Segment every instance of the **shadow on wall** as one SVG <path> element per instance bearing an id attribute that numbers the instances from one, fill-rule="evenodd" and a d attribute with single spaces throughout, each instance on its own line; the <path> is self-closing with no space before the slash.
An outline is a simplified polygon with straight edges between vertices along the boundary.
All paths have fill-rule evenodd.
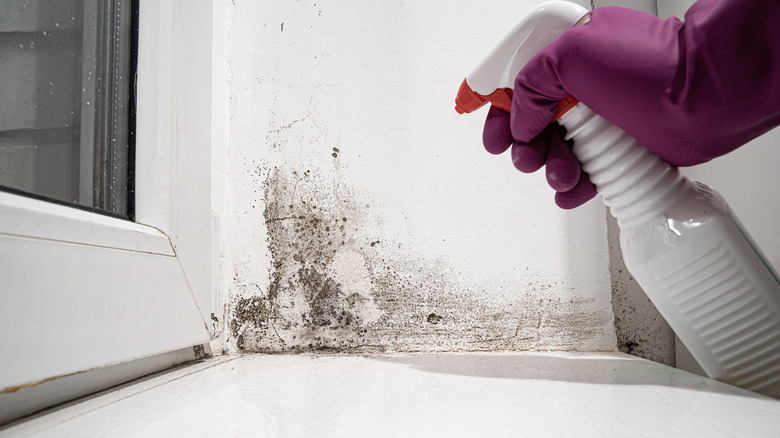
<path id="1" fill-rule="evenodd" d="M 553 353 L 476 353 L 456 355 L 456 361 L 453 355 L 431 354 L 392 356 L 371 356 L 372 360 L 407 365 L 417 370 L 428 372 L 475 377 L 509 379 L 529 379 L 594 384 L 625 385 L 668 386 L 683 390 L 690 390 L 732 395 L 737 394 L 746 397 L 766 399 L 764 396 L 691 373 L 644 360 L 634 359 L 614 352 L 614 358 L 604 358 L 604 353 L 589 357 L 588 353 L 566 353 L 565 355 Z"/>

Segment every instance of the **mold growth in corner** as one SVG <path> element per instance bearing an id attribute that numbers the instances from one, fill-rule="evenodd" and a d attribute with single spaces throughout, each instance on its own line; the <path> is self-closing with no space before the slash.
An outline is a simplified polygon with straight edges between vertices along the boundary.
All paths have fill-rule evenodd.
<path id="1" fill-rule="evenodd" d="M 626 268 L 620 246 L 620 230 L 614 217 L 608 213 L 607 218 L 607 227 L 610 250 L 610 274 L 612 286 L 612 303 L 615 321 L 615 327 L 618 350 L 625 353 L 668 365 L 674 366 L 675 362 L 674 333 L 650 300 Z"/>
<path id="2" fill-rule="evenodd" d="M 325 184 L 321 176 L 310 170 L 301 171 L 282 168 L 270 169 L 264 188 L 266 203 L 264 217 L 268 232 L 268 242 L 273 264 L 266 293 L 261 292 L 267 288 L 256 284 L 257 295 L 237 299 L 234 304 L 230 329 L 239 349 L 255 351 L 270 351 L 355 348 L 363 345 L 363 338 L 368 326 L 379 319 L 380 312 L 372 297 L 370 279 L 364 256 L 360 251 L 362 245 L 370 244 L 358 235 L 364 220 L 364 213 L 351 200 L 342 187 L 334 189 L 333 183 Z"/>
<path id="3" fill-rule="evenodd" d="M 424 256 L 387 237 L 376 214 L 370 210 L 371 202 L 341 181 L 337 174 L 277 167 L 266 171 L 264 218 L 272 264 L 266 284 L 254 284 L 247 273 L 260 267 L 237 266 L 234 282 L 241 290 L 233 300 L 229 328 L 238 348 L 243 351 L 268 352 L 323 350 L 332 351 L 468 351 L 540 349 L 551 350 L 590 349 L 611 325 L 611 312 L 584 298 L 575 296 L 568 286 L 538 278 L 519 284 L 480 284 L 456 271 L 446 260 Z"/>

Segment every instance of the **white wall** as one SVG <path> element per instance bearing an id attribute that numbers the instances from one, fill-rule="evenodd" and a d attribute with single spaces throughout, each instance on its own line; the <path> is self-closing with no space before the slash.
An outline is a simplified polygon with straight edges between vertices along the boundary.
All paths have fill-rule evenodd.
<path id="1" fill-rule="evenodd" d="M 657 0 L 593 0 L 592 3 L 593 7 L 612 6 L 617 6 L 639 10 L 656 15 L 658 14 L 657 5 Z"/>
<path id="2" fill-rule="evenodd" d="M 485 112 L 460 117 L 454 110 L 454 96 L 464 76 L 536 1 L 475 2 L 358 2 L 224 1 L 220 8 L 229 10 L 230 116 L 229 187 L 225 196 L 229 207 L 222 218 L 225 285 L 226 348 L 257 351 L 314 349 L 407 350 L 553 349 L 614 350 L 604 206 L 598 200 L 571 212 L 558 210 L 542 173 L 528 176 L 514 170 L 508 156 L 491 156 L 481 148 L 481 133 Z"/>

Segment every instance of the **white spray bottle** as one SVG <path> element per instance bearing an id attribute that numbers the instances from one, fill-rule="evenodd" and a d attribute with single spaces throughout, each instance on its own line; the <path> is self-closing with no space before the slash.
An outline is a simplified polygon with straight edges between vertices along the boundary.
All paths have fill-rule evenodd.
<path id="1" fill-rule="evenodd" d="M 573 151 L 615 217 L 621 229 L 621 245 L 626 266 L 681 340 L 710 377 L 780 399 L 780 280 L 721 196 L 705 185 L 690 181 L 623 131 L 575 100 L 569 100 L 559 107 L 559 121 L 567 130 L 567 138 L 574 141 Z M 579 5 L 565 1 L 551 1 L 539 5 L 519 23 L 465 79 L 456 98 L 456 110 L 460 113 L 471 112 L 488 102 L 510 112 L 514 79 L 528 60 L 585 16 L 588 11 Z"/>

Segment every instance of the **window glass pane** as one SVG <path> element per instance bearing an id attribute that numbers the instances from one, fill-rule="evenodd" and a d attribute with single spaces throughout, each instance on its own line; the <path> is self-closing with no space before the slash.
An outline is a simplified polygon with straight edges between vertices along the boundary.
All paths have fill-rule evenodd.
<path id="1" fill-rule="evenodd" d="M 130 0 L 0 0 L 0 186 L 6 189 L 105 212 L 123 217 L 130 217 L 128 191 L 130 96 L 131 85 L 132 6 Z"/>

